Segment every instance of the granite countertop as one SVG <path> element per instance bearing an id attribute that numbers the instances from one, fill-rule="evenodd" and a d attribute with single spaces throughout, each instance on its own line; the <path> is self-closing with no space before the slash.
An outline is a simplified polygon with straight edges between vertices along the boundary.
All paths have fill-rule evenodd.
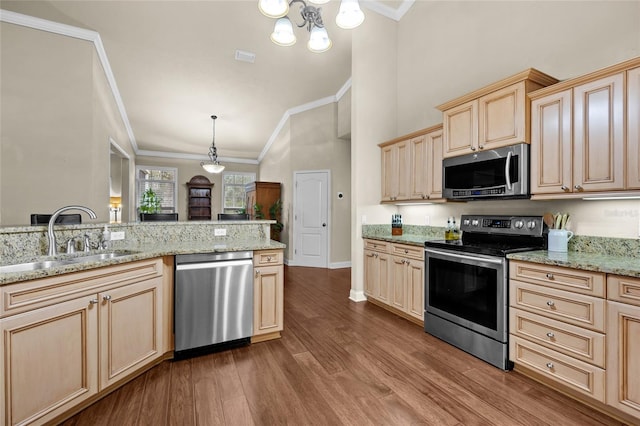
<path id="1" fill-rule="evenodd" d="M 537 251 L 508 254 L 507 259 L 525 261 L 542 264 L 565 267 L 590 271 L 600 272 L 640 278 L 640 258 L 580 252 L 556 253 L 543 250 Z"/>
<path id="2" fill-rule="evenodd" d="M 249 251 L 275 249 L 283 249 L 287 245 L 273 240 L 239 240 L 219 242 L 206 241 L 202 242 L 181 242 L 132 246 L 124 248 L 119 248 L 112 251 L 121 252 L 125 251 L 131 253 L 111 259 L 89 262 L 66 264 L 49 268 L 23 272 L 0 273 L 0 286 L 12 283 L 48 277 L 119 264 L 169 255 L 202 253 L 236 251 Z M 13 264 L 46 260 L 52 260 L 48 257 L 43 256 L 35 258 L 14 259 Z M 87 254 L 100 254 L 106 251 L 93 251 L 89 253 L 77 253 L 75 257 Z M 62 255 L 55 259 L 64 260 L 66 256 Z M 72 257 L 67 254 L 66 258 Z"/>
<path id="3" fill-rule="evenodd" d="M 367 239 L 384 241 L 394 243 L 412 245 L 424 247 L 425 241 L 430 240 L 434 240 L 443 239 L 442 237 L 432 236 L 406 234 L 399 236 L 383 235 L 367 236 L 363 236 L 363 238 Z"/>

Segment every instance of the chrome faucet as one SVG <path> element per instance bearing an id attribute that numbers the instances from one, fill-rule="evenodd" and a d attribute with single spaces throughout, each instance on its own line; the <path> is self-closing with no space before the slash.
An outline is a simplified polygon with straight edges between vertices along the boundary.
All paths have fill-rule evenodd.
<path id="1" fill-rule="evenodd" d="M 54 232 L 54 226 L 55 222 L 59 215 L 68 210 L 79 210 L 84 212 L 88 214 L 92 219 L 96 219 L 97 217 L 94 211 L 89 208 L 82 206 L 73 205 L 71 206 L 66 206 L 59 209 L 54 212 L 51 217 L 48 224 L 47 239 L 48 237 L 48 256 L 55 256 L 57 253 L 57 249 L 56 240 Z"/>

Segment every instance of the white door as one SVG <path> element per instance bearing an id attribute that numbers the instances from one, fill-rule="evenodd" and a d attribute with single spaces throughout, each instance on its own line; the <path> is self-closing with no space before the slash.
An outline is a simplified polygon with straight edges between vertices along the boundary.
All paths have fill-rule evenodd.
<path id="1" fill-rule="evenodd" d="M 328 231 L 329 227 L 328 216 L 329 171 L 306 171 L 302 172 L 294 172 L 294 253 L 295 265 L 328 268 Z"/>

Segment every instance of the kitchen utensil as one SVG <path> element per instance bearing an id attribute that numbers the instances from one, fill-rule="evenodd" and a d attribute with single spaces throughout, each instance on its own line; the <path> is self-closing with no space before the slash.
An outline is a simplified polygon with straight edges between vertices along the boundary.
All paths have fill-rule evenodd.
<path id="1" fill-rule="evenodd" d="M 554 225 L 554 218 L 552 214 L 548 212 L 545 212 L 543 216 L 543 220 L 544 222 L 548 227 L 548 228 L 552 229 Z"/>

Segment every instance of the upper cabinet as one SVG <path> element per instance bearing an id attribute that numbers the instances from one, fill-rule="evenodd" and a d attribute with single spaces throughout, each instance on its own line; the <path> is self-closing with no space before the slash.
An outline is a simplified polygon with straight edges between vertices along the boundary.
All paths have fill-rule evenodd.
<path id="1" fill-rule="evenodd" d="M 529 102 L 526 95 L 532 91 L 557 83 L 556 79 L 534 69 L 530 69 L 438 106 L 443 113 L 443 158 L 467 154 L 480 150 L 491 149 L 530 141 Z"/>
<path id="2" fill-rule="evenodd" d="M 442 200 L 442 125 L 437 125 L 392 140 L 379 145 L 381 149 L 382 180 L 381 185 L 381 202 L 391 203 L 400 201 L 405 202 L 435 201 Z"/>
<path id="3" fill-rule="evenodd" d="M 640 126 L 640 57 L 578 78 L 566 81 L 530 94 L 532 131 L 531 150 L 531 192 L 534 199 L 566 197 L 580 197 L 601 193 L 609 195 L 623 191 L 640 190 L 638 135 Z"/>

